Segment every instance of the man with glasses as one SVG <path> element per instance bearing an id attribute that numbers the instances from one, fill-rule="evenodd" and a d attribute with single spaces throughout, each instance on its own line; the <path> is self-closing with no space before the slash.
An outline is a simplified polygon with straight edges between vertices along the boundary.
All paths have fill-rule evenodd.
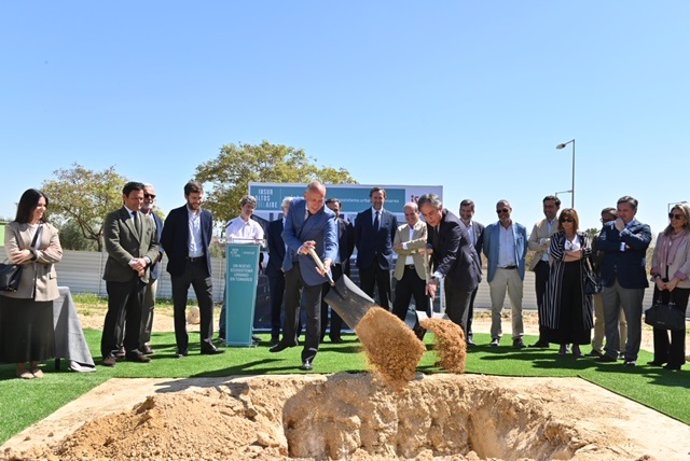
<path id="1" fill-rule="evenodd" d="M 500 200 L 495 207 L 499 221 L 486 227 L 484 234 L 483 251 L 488 260 L 488 279 L 492 306 L 491 347 L 498 347 L 502 335 L 501 318 L 501 313 L 507 290 L 512 305 L 512 328 L 513 348 L 524 348 L 523 336 L 524 334 L 522 312 L 523 284 L 525 272 L 525 259 L 528 241 L 525 227 L 512 221 L 511 216 L 512 209 L 508 200 Z"/>
<path id="2" fill-rule="evenodd" d="M 620 306 L 624 309 L 628 329 L 627 342 L 624 354 L 625 366 L 635 367 L 641 342 L 641 322 L 644 291 L 648 284 L 646 273 L 646 251 L 650 244 L 652 236 L 650 227 L 636 220 L 638 201 L 631 196 L 623 196 L 617 202 L 618 216 L 616 220 L 605 224 L 598 238 L 598 249 L 605 253 L 601 266 L 604 306 L 606 346 L 604 355 L 596 360 L 603 362 L 615 362 L 618 358 L 620 342 L 618 327 Z"/>
<path id="3" fill-rule="evenodd" d="M 548 333 L 548 328 L 544 326 L 545 322 L 541 321 L 545 318 L 544 305 L 544 296 L 549 278 L 550 269 L 549 258 L 549 249 L 552 235 L 558 231 L 558 223 L 557 216 L 561 202 L 559 198 L 554 196 L 546 196 L 543 200 L 543 212 L 546 218 L 535 224 L 528 240 L 528 248 L 535 253 L 529 265 L 529 269 L 535 272 L 535 290 L 537 299 L 539 323 L 539 340 L 530 347 L 549 348 Z"/>

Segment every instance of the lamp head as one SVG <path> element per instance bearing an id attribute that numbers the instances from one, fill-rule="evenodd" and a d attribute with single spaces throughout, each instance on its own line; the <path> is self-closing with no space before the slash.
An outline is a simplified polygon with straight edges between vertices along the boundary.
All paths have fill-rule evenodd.
<path id="1" fill-rule="evenodd" d="M 567 146 L 566 145 L 565 143 L 561 143 L 556 146 L 556 149 L 563 149 Z"/>

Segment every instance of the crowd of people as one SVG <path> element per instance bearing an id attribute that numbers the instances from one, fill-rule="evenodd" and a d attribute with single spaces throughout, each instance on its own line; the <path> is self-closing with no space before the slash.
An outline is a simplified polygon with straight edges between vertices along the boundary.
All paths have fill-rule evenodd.
<path id="1" fill-rule="evenodd" d="M 437 195 L 428 194 L 403 205 L 405 224 L 399 224 L 394 213 L 385 208 L 387 193 L 381 186 L 370 189 L 371 207 L 359 212 L 353 224 L 343 216 L 341 200 L 328 196 L 326 186 L 315 180 L 307 185 L 304 197 L 284 199 L 281 217 L 263 228 L 252 216 L 257 204 L 255 197 L 242 197 L 239 216 L 226 225 L 227 240 L 266 243 L 268 258 L 265 271 L 270 285 L 271 325 L 270 353 L 299 345 L 298 336 L 305 330 L 300 367 L 310 371 L 328 330 L 330 342 L 341 343 L 342 319 L 324 300 L 330 281 L 350 274 L 350 260 L 355 250 L 361 290 L 405 321 L 412 300 L 416 309 L 432 315 L 433 300 L 443 292 L 447 317 L 462 328 L 469 348 L 475 346 L 472 330 L 474 303 L 480 281 L 486 276 L 491 300 L 490 347 L 499 347 L 503 336 L 501 319 L 506 293 L 511 304 L 512 348 L 525 348 L 522 312 L 523 288 L 526 270 L 534 270 L 539 322 L 539 339 L 528 347 L 545 348 L 557 343 L 559 354 L 583 357 L 582 345 L 593 345 L 590 354 L 603 363 L 623 360 L 624 366 L 636 367 L 640 348 L 644 290 L 653 282 L 654 302 L 666 303 L 685 314 L 690 293 L 690 205 L 677 203 L 669 214 L 669 225 L 660 233 L 648 272 L 645 258 L 652 239 L 650 227 L 635 219 L 638 201 L 628 195 L 620 198 L 615 207 L 601 210 L 602 231 L 593 240 L 581 230 L 578 212 L 571 208 L 560 209 L 561 201 L 553 195 L 542 199 L 544 219 L 534 225 L 528 237 L 526 226 L 513 221 L 510 201 L 500 200 L 496 203 L 497 222 L 484 226 L 474 221 L 475 203 L 467 198 L 459 204 L 459 217 L 445 207 Z M 150 343 L 157 287 L 164 253 L 171 280 L 177 358 L 189 355 L 186 314 L 189 286 L 194 289 L 200 313 L 200 354 L 219 354 L 225 351 L 214 344 L 211 251 L 214 223 L 213 213 L 203 208 L 204 186 L 192 180 L 184 186 L 185 204 L 171 211 L 163 222 L 154 209 L 156 194 L 153 185 L 129 181 L 122 189 L 123 206 L 104 217 L 104 238 L 107 257 L 103 275 L 109 300 L 101 338 L 102 365 L 114 367 L 119 360 L 148 363 L 154 353 Z M 40 363 L 54 355 L 52 303 L 58 296 L 55 266 L 63 257 L 57 229 L 45 220 L 49 199 L 39 190 L 29 189 L 20 198 L 15 219 L 6 228 L 5 248 L 9 261 L 23 268 L 18 290 L 0 292 L 0 362 L 15 363 L 17 377 L 25 379 L 42 378 Z M 654 329 L 654 359 L 648 364 L 678 371 L 685 362 L 685 330 Z M 224 337 L 225 322 L 233 322 L 222 309 L 219 337 Z M 420 340 L 426 332 L 415 318 L 412 328 Z M 395 297 L 391 288 L 391 272 L 395 282 Z M 486 257 L 486 275 L 481 260 Z M 300 311 L 306 311 L 304 326 Z"/>

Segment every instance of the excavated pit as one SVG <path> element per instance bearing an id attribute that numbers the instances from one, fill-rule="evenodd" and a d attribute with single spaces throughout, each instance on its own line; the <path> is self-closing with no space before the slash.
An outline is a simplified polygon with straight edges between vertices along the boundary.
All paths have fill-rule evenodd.
<path id="1" fill-rule="evenodd" d="M 38 442 L 40 427 L 33 431 L 36 444 L 29 448 L 18 444 L 0 451 L 0 459 L 91 460 L 95 459 L 204 460 L 230 459 L 235 460 L 326 459 L 377 460 L 409 459 L 432 460 L 524 459 L 629 460 L 648 455 L 635 439 L 636 435 L 624 429 L 626 413 L 614 396 L 590 396 L 586 404 L 568 380 L 515 379 L 468 375 L 447 375 L 419 376 L 402 389 L 394 390 L 368 374 L 338 376 L 236 378 L 223 382 L 198 379 L 184 387 L 176 383 L 167 390 L 158 390 L 129 409 L 95 417 L 64 437 Z M 99 405 L 108 405 L 108 395 L 116 395 L 111 391 L 95 389 L 93 400 Z M 599 409 L 602 418 L 586 420 L 593 406 Z"/>

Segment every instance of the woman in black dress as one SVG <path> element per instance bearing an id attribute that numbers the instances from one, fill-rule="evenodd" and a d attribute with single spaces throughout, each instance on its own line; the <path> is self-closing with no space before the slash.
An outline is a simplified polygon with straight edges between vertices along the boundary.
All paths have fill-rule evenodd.
<path id="1" fill-rule="evenodd" d="M 19 286 L 16 292 L 0 292 L 0 362 L 9 363 L 16 363 L 16 376 L 23 379 L 41 378 L 44 374 L 39 367 L 39 363 L 53 357 L 55 347 L 53 317 L 53 300 L 59 296 L 54 265 L 62 259 L 62 249 L 59 241 L 57 228 L 46 222 L 45 214 L 49 202 L 47 197 L 40 191 L 30 188 L 20 197 L 15 220 L 7 225 L 5 232 L 5 250 L 10 261 L 23 267 Z"/>
<path id="2" fill-rule="evenodd" d="M 546 294 L 546 316 L 542 320 L 551 331 L 549 341 L 560 344 L 559 354 L 563 355 L 567 354 L 569 345 L 573 345 L 572 352 L 575 357 L 582 357 L 580 345 L 589 344 L 593 324 L 591 295 L 585 293 L 583 280 L 588 269 L 587 258 L 591 252 L 589 240 L 584 233 L 578 231 L 579 219 L 576 210 L 569 208 L 562 210 L 559 219 L 559 231 L 551 237 L 550 256 L 551 269 Z"/>

